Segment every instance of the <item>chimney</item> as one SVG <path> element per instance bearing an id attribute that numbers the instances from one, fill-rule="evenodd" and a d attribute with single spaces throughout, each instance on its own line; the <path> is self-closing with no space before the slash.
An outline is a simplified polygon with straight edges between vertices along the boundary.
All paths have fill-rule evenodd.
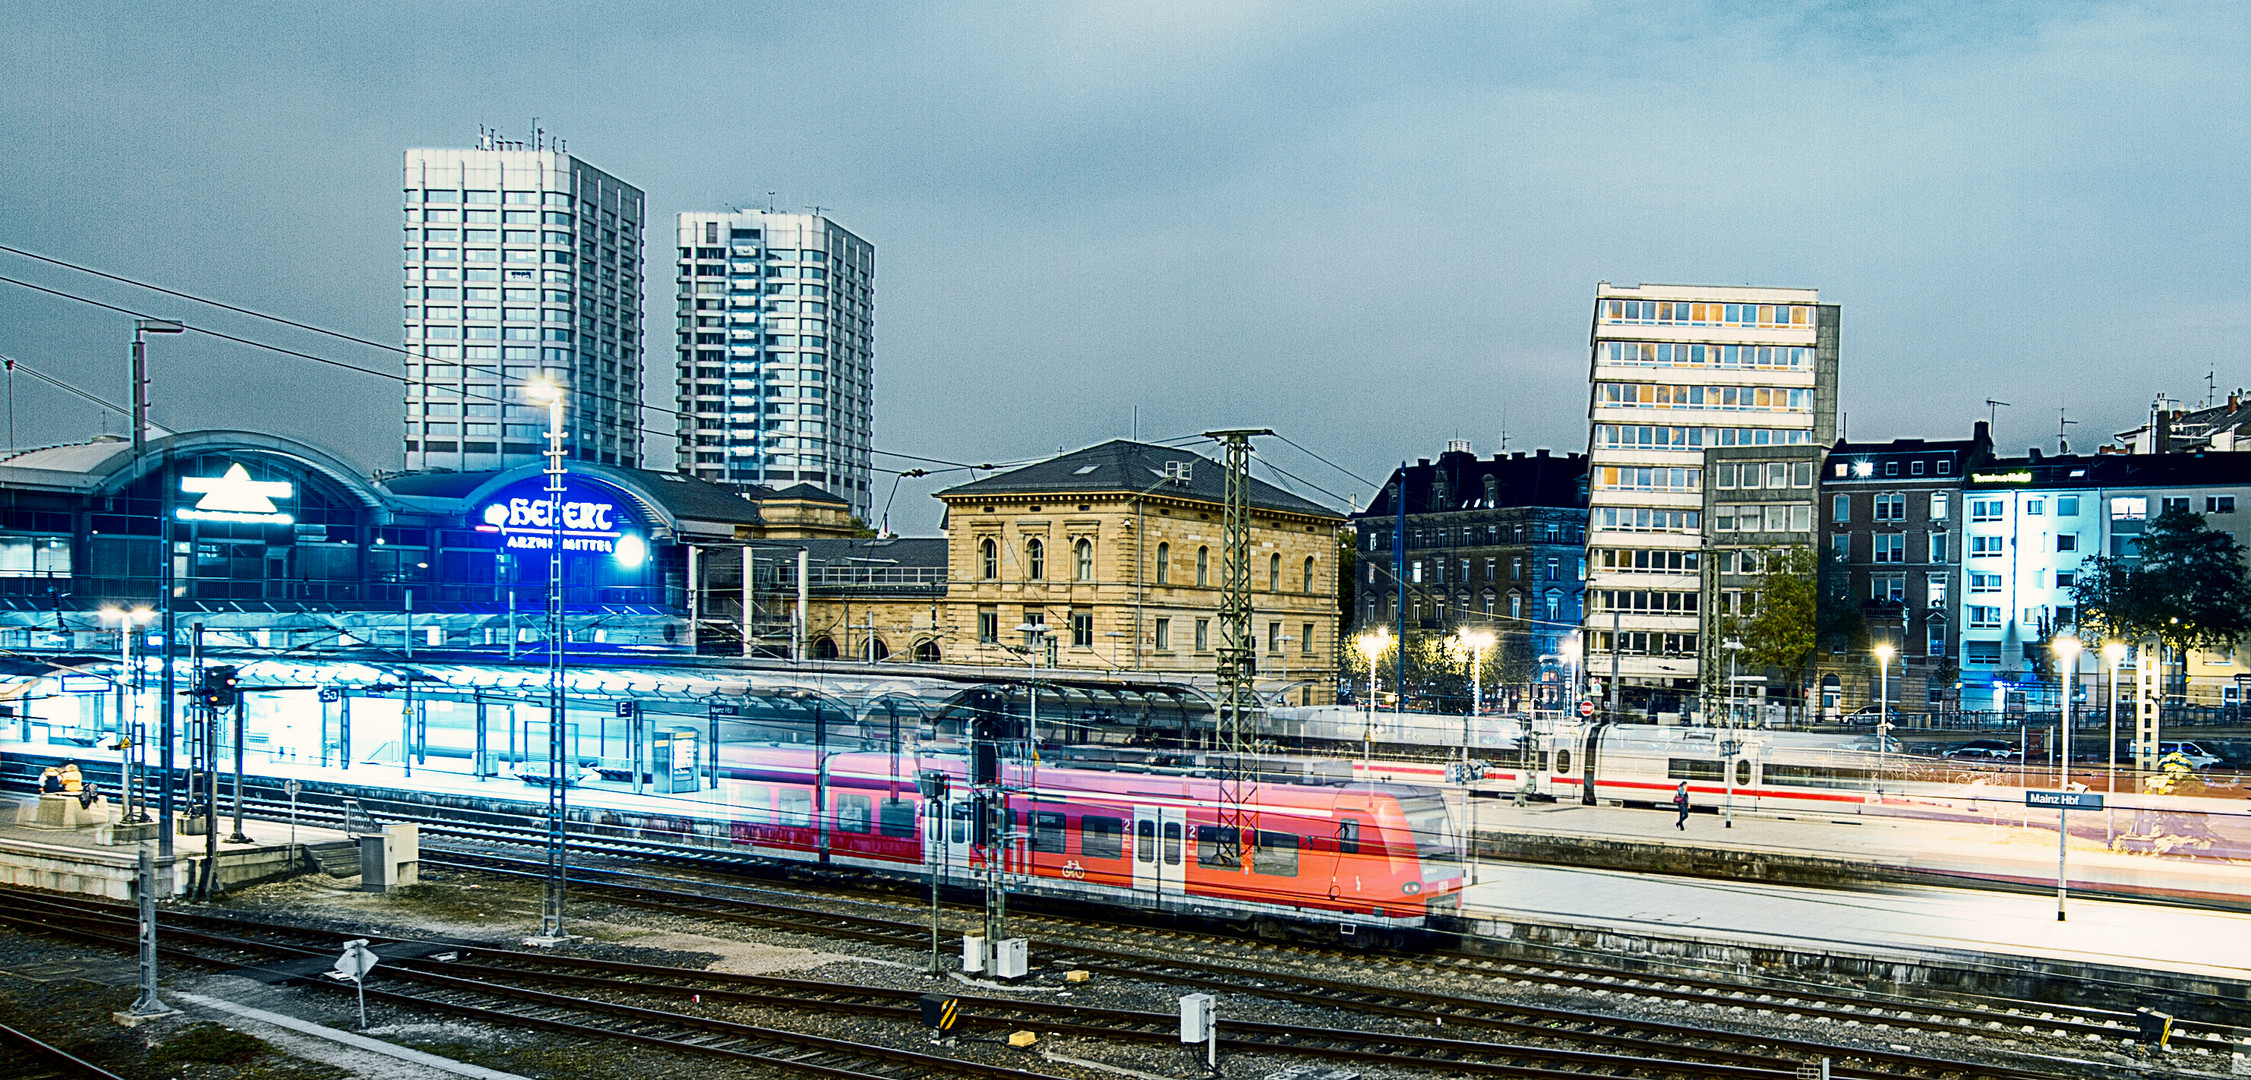
<path id="1" fill-rule="evenodd" d="M 1550 456 L 1550 452 L 1549 448 L 1537 448 L 1535 452 L 1537 458 L 1546 458 Z"/>
<path id="2" fill-rule="evenodd" d="M 2042 451 L 2037 447 L 2029 447 L 2027 450 L 2027 457 L 2030 462 L 2034 464 L 2040 463 L 2042 459 Z"/>
<path id="3" fill-rule="evenodd" d="M 1448 443 L 1446 452 L 1450 454 L 1457 453 L 1471 453 L 1471 442 L 1466 439 L 1451 439 Z"/>
<path id="4" fill-rule="evenodd" d="M 2231 391 L 2227 399 L 2229 412 L 2234 412 L 2240 410 L 2244 391 L 2241 387 Z"/>
<path id="5" fill-rule="evenodd" d="M 2160 407 L 2153 415 L 2151 430 L 2151 440 L 2152 452 L 2158 454 L 2166 454 L 2171 452 L 2172 436 L 2171 432 L 2173 415 L 2170 411 Z"/>

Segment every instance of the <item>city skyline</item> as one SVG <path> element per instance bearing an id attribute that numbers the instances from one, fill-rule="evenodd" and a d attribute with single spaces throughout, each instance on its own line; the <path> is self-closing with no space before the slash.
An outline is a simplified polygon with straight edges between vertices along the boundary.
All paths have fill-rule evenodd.
<path id="1" fill-rule="evenodd" d="M 1352 502 L 1413 448 L 1464 435 L 1481 450 L 1582 447 L 1584 288 L 1592 280 L 1802 283 L 1853 309 L 1839 424 L 1856 437 L 1959 434 L 1997 399 L 1999 444 L 2053 447 L 2065 407 L 2077 447 L 2136 424 L 2157 392 L 2194 400 L 2249 379 L 2215 364 L 2244 325 L 2242 222 L 2226 181 L 2243 153 L 2242 121 L 2216 104 L 2238 97 L 2245 18 L 2235 11 L 2084 5 L 1924 16 L 1905 9 L 1690 12 L 1664 31 L 1581 14 L 1434 9 L 1401 17 L 1342 7 L 1290 19 L 1249 9 L 1118 14 L 1063 8 L 986 36 L 970 9 L 897 10 L 844 20 L 738 19 L 719 32 L 693 13 L 592 7 L 551 28 L 447 10 L 459 34 L 425 35 L 434 7 L 326 20 L 213 13 L 185 23 L 96 6 L 20 12 L 0 78 L 17 102 L 0 131 L 20 151 L 0 166 L 9 244 L 386 341 L 397 340 L 386 163 L 408 145 L 462 145 L 480 122 L 528 137 L 533 119 L 649 193 L 649 213 L 823 203 L 887 246 L 880 450 L 959 460 L 1024 460 L 1140 428 L 1147 439 L 1255 420 L 1350 468 L 1358 481 L 1276 448 L 1284 467 Z M 394 451 L 396 387 L 189 337 L 152 347 L 158 421 L 187 427 L 293 425 L 379 469 Z M 124 381 L 118 319 L 12 287 L 0 293 L 0 351 L 116 398 Z M 849 62 L 866 76 L 843 95 L 790 75 L 714 89 L 677 58 L 742 53 L 774 73 Z M 99 424 L 99 411 L 26 387 L 19 442 L 73 440 Z M 937 511 L 923 496 L 959 473 L 902 483 L 893 520 L 926 532 Z M 389 370 L 399 358 L 259 329 L 260 338 Z M 127 295 L 11 258 L 12 276 L 113 299 Z M 591 35 L 614 48 L 619 63 L 537 65 Z M 712 141 L 700 132 L 750 114 L 742 139 Z M 668 462 L 670 416 L 642 455 Z M 143 295 L 130 305 L 159 315 L 196 312 Z M 1437 385 L 1499 386 L 1498 393 L 1431 394 Z M 495 34 L 512 47 L 462 51 Z M 666 401 L 661 371 L 642 390 Z M 644 319 L 668 299 L 648 289 Z"/>

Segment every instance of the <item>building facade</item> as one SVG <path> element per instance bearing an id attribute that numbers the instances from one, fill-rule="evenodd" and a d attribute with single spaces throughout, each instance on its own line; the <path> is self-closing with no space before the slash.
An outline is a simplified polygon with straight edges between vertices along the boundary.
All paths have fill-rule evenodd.
<path id="1" fill-rule="evenodd" d="M 1965 655 L 1960 639 L 1973 614 L 1983 641 L 1997 584 L 1981 549 L 1975 575 L 1965 576 L 1964 565 L 1971 546 L 1964 486 L 1993 459 L 1987 424 L 1980 422 L 1969 440 L 1899 439 L 1881 443 L 1838 442 L 1828 451 L 1821 474 L 1823 551 L 1845 578 L 1844 598 L 1866 616 L 1869 644 L 1890 644 L 1896 651 L 1889 700 L 1903 712 L 1945 711 L 1962 706 L 1954 691 Z M 1882 674 L 1875 665 L 1832 654 L 1822 659 L 1835 680 L 1824 679 L 1837 698 L 1821 704 L 1836 710 L 1884 696 L 1870 682 Z"/>
<path id="2" fill-rule="evenodd" d="M 1816 290 L 1650 285 L 1598 284 L 1591 330 L 1588 550 L 1634 552 L 1634 568 L 1590 566 L 1588 589 L 1627 594 L 1680 591 L 1670 567 L 1705 546 L 1704 457 L 1707 447 L 1822 446 L 1835 438 L 1838 308 L 1820 303 Z M 1612 670 L 1621 707 L 1648 713 L 1677 713 L 1694 707 L 1703 655 L 1701 613 L 1671 609 L 1587 616 L 1584 650 L 1591 686 L 1607 693 Z M 1662 560 L 1667 572 L 1653 574 L 1643 565 Z"/>
<path id="3" fill-rule="evenodd" d="M 574 460 L 632 468 L 640 466 L 641 337 L 640 306 L 644 205 L 643 192 L 561 150 L 486 138 L 475 149 L 410 149 L 404 154 L 404 334 L 407 353 L 403 451 L 406 471 L 485 471 L 539 462 L 547 449 L 547 408 L 532 384 L 542 379 L 565 395 L 565 448 Z"/>
<path id="4" fill-rule="evenodd" d="M 808 482 L 846 497 L 855 515 L 867 519 L 871 497 L 874 258 L 872 245 L 819 214 L 744 211 L 724 213 L 682 213 L 677 221 L 678 469 L 714 482 L 779 486 Z"/>
<path id="5" fill-rule="evenodd" d="M 1400 626 L 1403 600 L 1407 631 L 1446 635 L 1464 627 L 1494 631 L 1497 641 L 1494 674 L 1511 683 L 1544 684 L 1555 698 L 1564 693 L 1556 677 L 1564 644 L 1580 627 L 1587 569 L 1585 540 L 1586 458 L 1572 453 L 1557 458 L 1544 449 L 1480 459 L 1459 439 L 1440 456 L 1396 469 L 1365 510 L 1352 516 L 1357 544 L 1354 623 L 1357 629 Z M 1398 523 L 1404 510 L 1404 536 Z"/>
<path id="6" fill-rule="evenodd" d="M 1704 453 L 1704 526 L 1709 541 L 1702 552 L 1618 550 L 1597 560 L 1605 569 L 1624 570 L 1630 556 L 1634 572 L 1668 576 L 1677 584 L 1664 589 L 1622 590 L 1601 597 L 1616 622 L 1637 613 L 1688 611 L 1699 615 L 1701 709 L 1708 713 L 1730 700 L 1731 678 L 1748 673 L 1731 656 L 1743 625 L 1758 614 L 1762 584 L 1774 561 L 1794 549 L 1815 550 L 1818 446 L 1787 444 L 1707 447 Z M 1590 618 L 1600 624 L 1599 611 L 1590 607 Z M 1634 641 L 1628 652 L 1649 646 Z M 1614 596 L 1625 601 L 1610 607 Z M 1749 686 L 1764 690 L 1764 682 Z"/>
<path id="7" fill-rule="evenodd" d="M 949 636 L 940 645 L 949 661 L 994 666 L 1027 665 L 1025 624 L 1048 626 L 1042 666 L 1176 674 L 1207 684 L 1216 678 L 1223 563 L 1224 469 L 1218 462 L 1187 451 L 1118 439 L 944 491 L 948 581 L 943 618 Z M 1257 684 L 1263 696 L 1292 704 L 1326 704 L 1333 700 L 1338 646 L 1338 539 L 1344 515 L 1253 478 L 1249 482 L 1253 633 L 1257 640 Z"/>

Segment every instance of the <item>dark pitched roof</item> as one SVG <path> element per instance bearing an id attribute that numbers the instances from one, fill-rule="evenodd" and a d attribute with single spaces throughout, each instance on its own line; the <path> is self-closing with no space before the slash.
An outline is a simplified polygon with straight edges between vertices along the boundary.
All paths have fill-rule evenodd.
<path id="1" fill-rule="evenodd" d="M 799 548 L 806 549 L 810 563 L 821 564 L 854 562 L 875 565 L 945 569 L 948 564 L 948 540 L 943 537 L 890 537 L 886 538 L 810 538 L 806 539 L 757 541 L 752 544 L 762 559 L 772 557 L 775 551 L 792 555 Z"/>
<path id="2" fill-rule="evenodd" d="M 644 493 L 674 518 L 726 524 L 756 524 L 761 521 L 756 504 L 723 486 L 675 473 L 573 461 L 568 471 Z M 514 470 L 459 473 L 412 473 L 391 478 L 382 485 L 395 495 L 459 500 L 470 498 L 480 489 L 506 474 L 517 474 L 516 479 L 539 475 L 538 466 L 524 466 Z"/>
<path id="3" fill-rule="evenodd" d="M 1122 440 L 1114 440 L 938 492 L 939 498 L 970 498 L 989 495 L 1130 493 L 1145 491 L 1220 504 L 1225 500 L 1225 473 L 1222 464 L 1189 451 Z M 1249 479 L 1248 501 L 1256 508 L 1332 518 L 1344 517 L 1336 511 L 1254 478 Z M 1184 464 L 1187 476 L 1179 475 Z"/>
<path id="4" fill-rule="evenodd" d="M 765 498 L 809 501 L 831 503 L 842 506 L 849 506 L 848 501 L 824 489 L 809 483 L 800 483 L 759 497 Z"/>
<path id="5" fill-rule="evenodd" d="M 1441 512 L 1522 507 L 1586 509 L 1587 460 L 1582 454 L 1550 455 L 1547 450 L 1481 459 L 1468 452 L 1455 450 L 1394 470 L 1366 509 L 1353 515 L 1356 519 L 1394 516 L 1399 512 L 1393 501 L 1404 475 L 1407 515 Z M 1488 505 L 1485 486 L 1487 477 L 1494 479 L 1494 498 Z"/>

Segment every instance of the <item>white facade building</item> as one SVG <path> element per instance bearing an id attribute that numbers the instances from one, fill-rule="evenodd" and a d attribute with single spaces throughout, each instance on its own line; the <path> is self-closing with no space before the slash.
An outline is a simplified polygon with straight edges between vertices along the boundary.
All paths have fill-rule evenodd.
<path id="1" fill-rule="evenodd" d="M 874 256 L 871 244 L 818 214 L 745 211 L 724 213 L 681 213 L 678 220 L 678 470 L 715 482 L 779 487 L 809 482 L 843 497 L 863 521 L 870 514 L 871 484 Z"/>
<path id="2" fill-rule="evenodd" d="M 1817 290 L 1654 285 L 1617 286 L 1598 284 L 1591 338 L 1587 616 L 1582 648 L 1587 676 L 1606 683 L 1616 664 L 1622 706 L 1654 712 L 1681 712 L 1697 688 L 1703 599 L 1697 576 L 1642 569 L 1679 567 L 1704 553 L 1704 451 L 1712 447 L 1807 447 L 1810 461 L 1835 437 L 1838 308 L 1819 303 Z"/>
<path id="3" fill-rule="evenodd" d="M 566 389 L 566 446 L 574 459 L 640 467 L 641 293 L 644 193 L 569 154 L 486 137 L 473 149 L 409 149 L 404 154 L 404 337 L 408 353 L 403 446 L 407 470 L 484 471 L 541 461 L 546 448 L 546 409 L 526 395 L 527 383 L 543 377 Z"/>

